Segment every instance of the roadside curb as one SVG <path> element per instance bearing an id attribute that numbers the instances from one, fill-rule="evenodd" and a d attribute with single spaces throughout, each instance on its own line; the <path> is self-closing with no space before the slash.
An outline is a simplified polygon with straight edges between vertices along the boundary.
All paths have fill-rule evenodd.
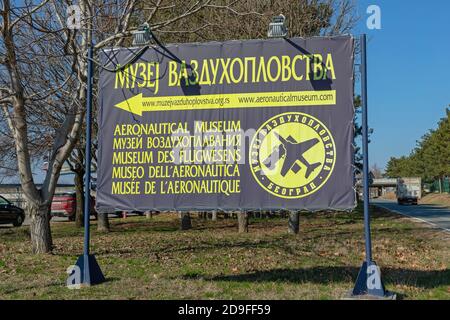
<path id="1" fill-rule="evenodd" d="M 450 229 L 440 227 L 437 225 L 431 222 L 424 219 L 418 218 L 401 212 L 394 209 L 391 209 L 386 207 L 381 204 L 376 204 L 372 203 L 369 205 L 374 206 L 375 206 L 384 210 L 395 213 L 408 218 L 412 220 L 415 220 L 428 225 L 434 228 L 434 229 L 438 229 L 445 232 L 450 233 Z"/>

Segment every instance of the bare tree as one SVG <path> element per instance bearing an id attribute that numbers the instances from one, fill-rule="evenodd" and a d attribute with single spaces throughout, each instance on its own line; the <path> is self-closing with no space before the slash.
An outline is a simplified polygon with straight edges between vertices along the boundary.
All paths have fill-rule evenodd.
<path id="1" fill-rule="evenodd" d="M 58 63 L 65 59 L 58 31 L 49 22 L 50 18 L 44 9 L 49 4 L 48 0 L 35 4 L 31 1 L 25 1 L 19 5 L 12 6 L 10 0 L 5 0 L 0 10 L 1 22 L 1 74 L 0 101 L 5 119 L 14 140 L 15 154 L 19 176 L 26 201 L 26 210 L 31 220 L 30 228 L 32 249 L 35 253 L 49 252 L 52 247 L 52 240 L 49 221 L 49 209 L 61 168 L 78 138 L 83 114 L 77 104 L 73 104 L 71 109 L 55 113 L 53 117 L 48 115 L 55 106 L 55 100 L 68 82 L 72 80 L 72 76 L 64 66 L 71 63 Z M 48 144 L 51 148 L 48 169 L 42 186 L 39 190 L 32 175 L 32 142 L 37 134 L 48 136 Z M 60 125 L 50 127 L 45 124 L 54 120 Z"/>
<path id="2" fill-rule="evenodd" d="M 330 35 L 345 34 L 351 32 L 358 20 L 355 10 L 354 0 L 287 0 L 283 1 L 263 0 L 227 0 L 205 1 L 187 1 L 183 0 L 163 1 L 143 0 L 138 6 L 140 10 L 136 15 L 136 22 L 144 22 L 145 13 L 155 11 L 152 28 L 166 42 L 172 42 L 179 43 L 201 41 L 223 41 L 237 39 L 247 39 L 266 38 L 268 26 L 273 16 L 281 14 L 286 15 L 290 37 L 306 37 L 322 35 L 326 36 Z M 178 19 L 174 16 L 181 16 L 183 12 L 191 13 L 188 25 L 184 19 Z M 196 10 L 196 6 L 189 4 L 203 4 L 202 10 Z"/>
<path id="3" fill-rule="evenodd" d="M 238 212 L 238 232 L 241 233 L 247 233 L 249 230 L 249 216 L 248 212 L 244 211 L 240 211 L 242 212 Z"/>
<path id="4" fill-rule="evenodd" d="M 84 195 L 84 181 L 83 181 L 85 173 L 84 162 L 84 152 L 81 141 L 78 141 L 78 143 L 69 157 L 67 161 L 71 171 L 74 175 L 74 180 L 76 200 L 75 225 L 79 228 L 83 226 Z"/>
<path id="5" fill-rule="evenodd" d="M 374 177 L 374 178 L 378 179 L 383 178 L 383 173 L 381 169 L 380 169 L 376 163 L 370 168 L 370 170 L 372 173 Z"/>
<path id="6" fill-rule="evenodd" d="M 289 211 L 288 222 L 288 232 L 292 234 L 298 234 L 299 232 L 300 213 L 297 211 L 291 211 L 290 213 Z"/>
<path id="7" fill-rule="evenodd" d="M 180 226 L 181 230 L 188 230 L 192 228 L 192 224 L 189 212 L 180 212 L 179 214 L 181 223 Z"/>

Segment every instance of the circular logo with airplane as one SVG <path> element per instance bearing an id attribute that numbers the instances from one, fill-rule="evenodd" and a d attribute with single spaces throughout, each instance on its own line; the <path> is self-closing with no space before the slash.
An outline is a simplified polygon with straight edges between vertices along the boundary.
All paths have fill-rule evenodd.
<path id="1" fill-rule="evenodd" d="M 265 122 L 258 130 L 252 140 L 249 153 L 250 167 L 254 177 L 261 187 L 270 193 L 278 197 L 290 199 L 296 199 L 309 196 L 321 188 L 332 174 L 336 159 L 336 153 L 334 140 L 329 130 L 321 121 L 310 115 L 298 112 L 290 112 L 275 116 Z"/>

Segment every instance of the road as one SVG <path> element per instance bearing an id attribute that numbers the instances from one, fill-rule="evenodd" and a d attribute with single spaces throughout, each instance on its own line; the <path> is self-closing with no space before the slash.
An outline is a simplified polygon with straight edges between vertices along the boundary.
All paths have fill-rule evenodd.
<path id="1" fill-rule="evenodd" d="M 447 208 L 434 205 L 420 205 L 416 206 L 408 205 L 398 205 L 396 201 L 387 200 L 379 199 L 372 199 L 371 204 L 381 207 L 400 214 L 426 223 L 440 229 L 450 232 L 450 208 Z"/>

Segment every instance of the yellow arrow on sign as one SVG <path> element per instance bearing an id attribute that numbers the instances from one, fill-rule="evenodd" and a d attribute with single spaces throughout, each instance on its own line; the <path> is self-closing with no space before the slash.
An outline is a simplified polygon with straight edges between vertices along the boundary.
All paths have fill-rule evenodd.
<path id="1" fill-rule="evenodd" d="M 193 96 L 175 96 L 153 97 L 145 97 L 141 93 L 115 105 L 118 108 L 132 113 L 136 115 L 142 116 L 143 112 L 168 111 L 196 110 L 207 109 L 253 108 L 260 107 L 278 107 L 301 106 L 313 106 L 336 105 L 336 90 L 325 90 L 323 91 L 303 91 L 281 92 L 240 93 L 199 95 Z"/>

